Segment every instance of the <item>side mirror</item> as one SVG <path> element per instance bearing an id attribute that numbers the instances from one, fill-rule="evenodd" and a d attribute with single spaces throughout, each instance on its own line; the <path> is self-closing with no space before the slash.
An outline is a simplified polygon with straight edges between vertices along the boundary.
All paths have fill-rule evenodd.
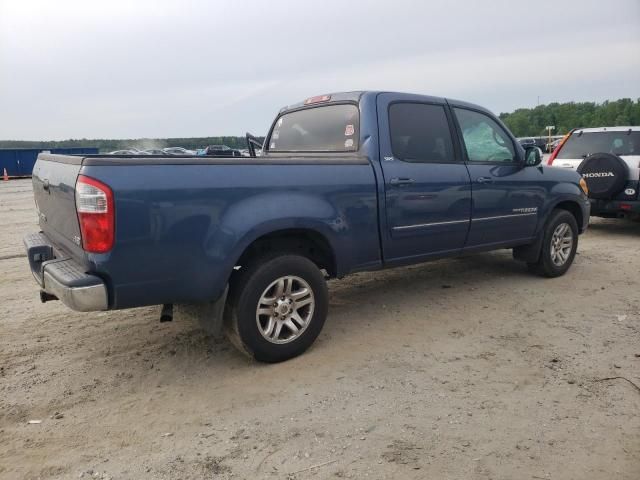
<path id="1" fill-rule="evenodd" d="M 542 151 L 539 147 L 535 146 L 530 146 L 525 148 L 525 157 L 524 166 L 536 166 L 541 164 L 543 157 Z"/>

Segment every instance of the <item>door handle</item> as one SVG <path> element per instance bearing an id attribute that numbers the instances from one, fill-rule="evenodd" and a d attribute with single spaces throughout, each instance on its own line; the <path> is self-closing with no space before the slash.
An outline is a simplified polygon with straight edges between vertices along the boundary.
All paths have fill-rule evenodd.
<path id="1" fill-rule="evenodd" d="M 49 192 L 50 188 L 50 184 L 48 179 L 44 179 L 43 182 L 43 189 L 48 192 Z"/>
<path id="2" fill-rule="evenodd" d="M 476 182 L 482 184 L 489 183 L 493 183 L 493 179 L 490 177 L 481 177 L 477 178 Z"/>
<path id="3" fill-rule="evenodd" d="M 398 186 L 407 185 L 415 183 L 415 180 L 411 178 L 400 178 L 396 177 L 389 180 L 390 185 Z"/>

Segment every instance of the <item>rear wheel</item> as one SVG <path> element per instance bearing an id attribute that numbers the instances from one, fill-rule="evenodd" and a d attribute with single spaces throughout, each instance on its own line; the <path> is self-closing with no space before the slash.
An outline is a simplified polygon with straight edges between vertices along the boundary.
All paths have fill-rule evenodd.
<path id="1" fill-rule="evenodd" d="M 575 218 L 569 211 L 557 209 L 553 211 L 544 228 L 542 248 L 537 262 L 527 264 L 530 271 L 537 274 L 548 277 L 555 277 L 563 275 L 570 267 L 574 259 L 578 243 L 578 226 Z"/>
<path id="2" fill-rule="evenodd" d="M 324 325 L 328 308 L 328 292 L 323 274 L 314 263 L 307 258 L 299 255 L 281 254 L 273 254 L 257 260 L 253 264 L 242 268 L 231 284 L 229 302 L 225 322 L 225 330 L 232 343 L 249 356 L 263 362 L 277 362 L 287 360 L 303 353 L 316 339 Z"/>

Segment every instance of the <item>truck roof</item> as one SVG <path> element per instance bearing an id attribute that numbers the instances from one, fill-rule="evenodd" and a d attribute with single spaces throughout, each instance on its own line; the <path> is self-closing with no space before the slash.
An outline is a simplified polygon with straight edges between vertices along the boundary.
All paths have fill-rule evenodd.
<path id="1" fill-rule="evenodd" d="M 357 90 L 359 91 L 337 92 L 329 93 L 308 98 L 304 100 L 284 107 L 279 110 L 279 115 L 287 111 L 302 108 L 306 106 L 311 107 L 318 105 L 320 103 L 324 103 L 328 104 L 342 102 L 360 102 L 363 96 L 376 96 L 380 94 L 396 94 L 400 96 L 408 96 L 415 97 L 416 100 L 420 100 L 433 102 L 446 103 L 457 106 L 464 106 L 483 111 L 489 111 L 481 106 L 464 101 L 448 98 L 403 92 L 376 90 Z M 309 103 L 311 99 L 318 99 L 318 102 Z M 329 97 L 329 100 L 323 100 L 324 97 Z"/>
<path id="2" fill-rule="evenodd" d="M 640 131 L 640 126 L 617 126 L 613 127 L 602 127 L 582 128 L 576 129 L 573 133 L 585 132 L 583 133 L 604 132 L 619 132 L 636 131 Z"/>

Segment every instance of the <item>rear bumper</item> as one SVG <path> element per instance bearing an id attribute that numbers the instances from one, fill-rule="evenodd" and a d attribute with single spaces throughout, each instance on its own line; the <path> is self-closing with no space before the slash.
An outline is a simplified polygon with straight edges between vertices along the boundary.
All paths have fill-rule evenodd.
<path id="1" fill-rule="evenodd" d="M 74 260 L 55 255 L 54 249 L 47 237 L 42 233 L 36 233 L 25 236 L 23 240 L 32 273 L 41 290 L 56 297 L 72 310 L 81 311 L 99 311 L 108 309 L 108 291 L 105 282 L 97 276 L 85 273 L 84 269 Z"/>
<path id="2" fill-rule="evenodd" d="M 614 200 L 604 200 L 590 199 L 591 207 L 591 216 L 610 217 L 616 217 L 631 214 L 640 214 L 640 201 Z"/>

